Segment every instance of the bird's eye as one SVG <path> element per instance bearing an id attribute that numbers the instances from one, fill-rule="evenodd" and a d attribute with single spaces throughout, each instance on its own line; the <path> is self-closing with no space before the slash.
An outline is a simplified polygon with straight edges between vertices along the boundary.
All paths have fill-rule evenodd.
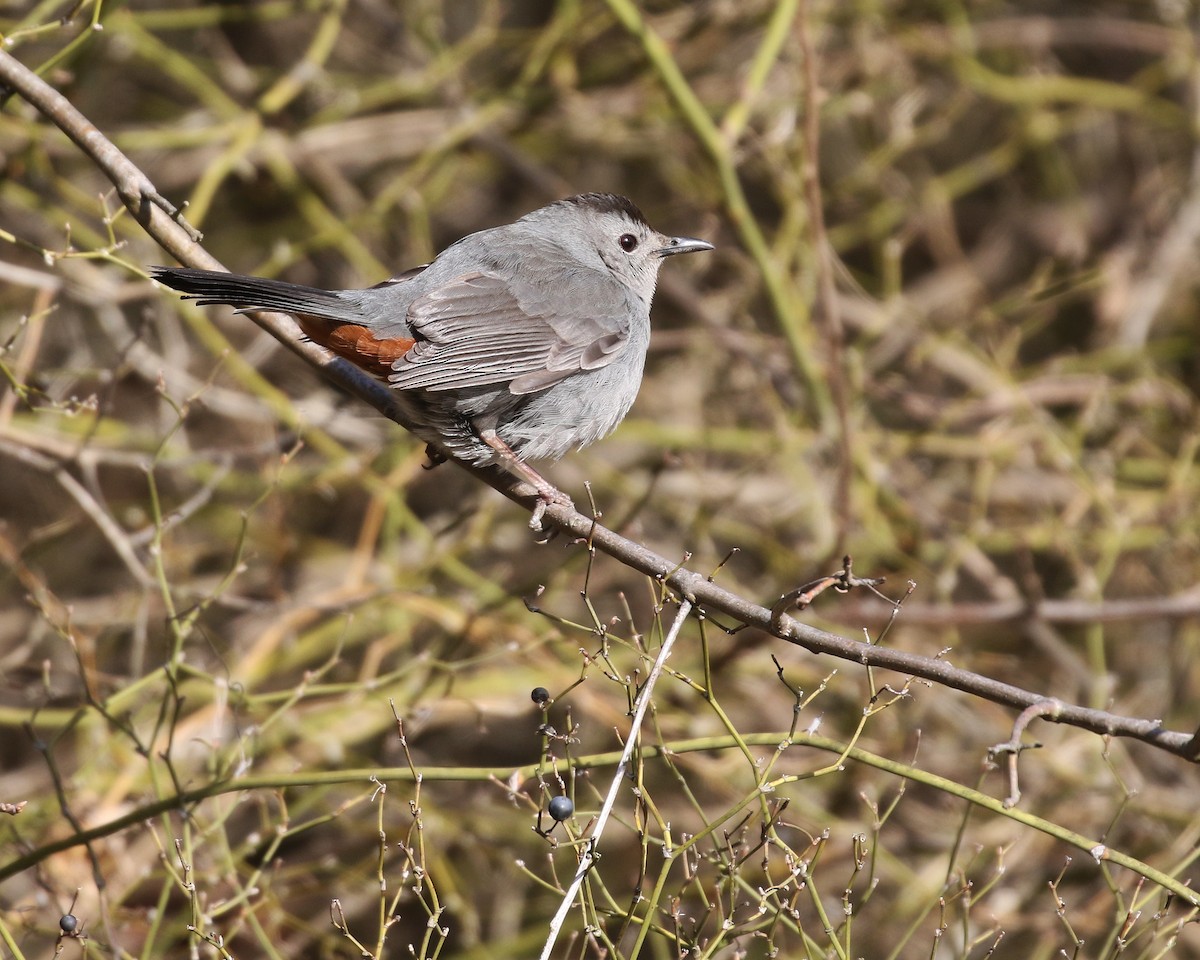
<path id="1" fill-rule="evenodd" d="M 627 233 L 620 236 L 618 243 L 625 252 L 630 253 L 634 251 L 637 247 L 639 242 L 637 237 L 629 233 Z"/>

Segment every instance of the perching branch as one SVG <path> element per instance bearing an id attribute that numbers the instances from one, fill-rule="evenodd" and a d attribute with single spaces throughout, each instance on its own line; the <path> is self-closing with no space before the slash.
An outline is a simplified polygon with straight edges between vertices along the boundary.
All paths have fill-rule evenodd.
<path id="1" fill-rule="evenodd" d="M 1019 710 L 1047 702 L 1046 696 L 955 667 L 944 659 L 921 656 L 877 646 L 822 631 L 739 596 L 617 534 L 567 505 L 549 505 L 542 521 L 572 535 L 638 571 L 661 580 L 703 614 L 715 612 L 816 653 L 924 679 Z M 220 268 L 182 221 L 177 211 L 161 197 L 150 180 L 60 94 L 7 53 L 0 52 L 0 82 L 33 105 L 65 132 L 111 180 L 128 209 L 165 250 L 186 265 L 214 269 Z M 390 390 L 355 367 L 303 338 L 289 317 L 257 312 L 250 319 L 320 370 L 332 381 L 402 426 L 407 426 Z M 1164 729 L 1159 721 L 1124 717 L 1100 710 L 1065 704 L 1047 719 L 1106 735 L 1136 739 L 1193 762 L 1200 760 L 1200 736 Z M 497 468 L 474 468 L 455 462 L 515 502 L 531 510 L 539 502 L 530 487 Z"/>

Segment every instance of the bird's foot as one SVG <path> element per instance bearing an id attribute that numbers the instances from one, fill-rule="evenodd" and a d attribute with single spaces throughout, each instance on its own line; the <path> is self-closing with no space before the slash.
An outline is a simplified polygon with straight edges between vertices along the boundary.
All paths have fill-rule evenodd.
<path id="1" fill-rule="evenodd" d="M 530 529 L 537 533 L 547 533 L 543 521 L 546 509 L 552 505 L 560 505 L 570 508 L 574 507 L 573 500 L 565 493 L 543 480 L 541 485 L 535 485 L 537 489 L 538 499 L 533 509 L 529 523 Z"/>

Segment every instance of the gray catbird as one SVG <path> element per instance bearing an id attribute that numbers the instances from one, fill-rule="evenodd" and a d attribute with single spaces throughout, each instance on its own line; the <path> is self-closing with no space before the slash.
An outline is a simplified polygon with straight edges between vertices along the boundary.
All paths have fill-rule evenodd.
<path id="1" fill-rule="evenodd" d="M 398 391 L 398 399 L 415 432 L 437 452 L 477 465 L 498 462 L 535 487 L 544 502 L 564 497 L 524 461 L 557 457 L 609 434 L 626 415 L 638 392 L 650 336 L 649 311 L 663 257 L 713 249 L 705 240 L 667 237 L 652 229 L 636 206 L 625 197 L 591 192 L 552 203 L 512 223 L 466 236 L 431 262 L 372 288 L 330 291 L 272 280 L 194 269 L 155 267 L 154 278 L 207 304 L 230 304 L 247 312 L 272 310 L 292 315 L 311 339 L 381 378 Z"/>

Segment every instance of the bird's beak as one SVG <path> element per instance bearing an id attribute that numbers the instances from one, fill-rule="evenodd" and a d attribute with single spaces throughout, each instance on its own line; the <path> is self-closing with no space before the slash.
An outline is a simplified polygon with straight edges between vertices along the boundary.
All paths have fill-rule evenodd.
<path id="1" fill-rule="evenodd" d="M 713 245 L 705 240 L 683 237 L 674 237 L 668 239 L 667 245 L 655 251 L 660 258 L 687 253 L 707 251 L 713 249 Z"/>

